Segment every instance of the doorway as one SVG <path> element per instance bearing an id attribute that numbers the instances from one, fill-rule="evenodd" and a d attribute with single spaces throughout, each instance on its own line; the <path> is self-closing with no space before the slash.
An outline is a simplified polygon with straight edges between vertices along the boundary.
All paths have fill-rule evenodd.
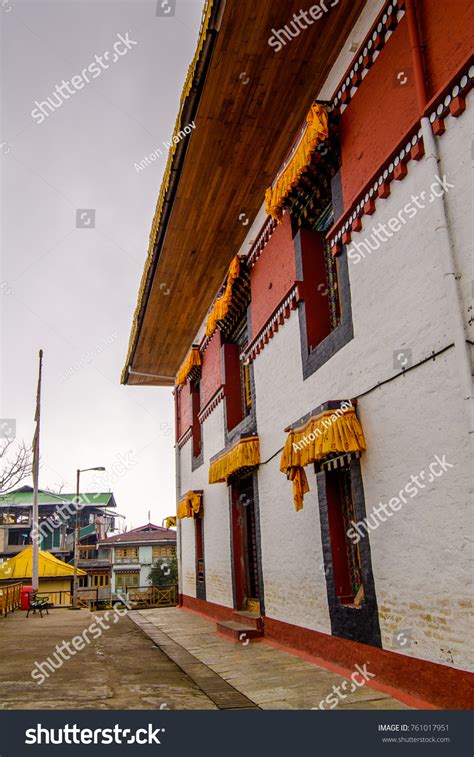
<path id="1" fill-rule="evenodd" d="M 232 542 L 233 564 L 234 601 L 236 610 L 243 610 L 261 615 L 262 609 L 262 591 L 261 572 L 259 568 L 259 534 L 255 501 L 253 476 L 251 475 L 231 483 L 232 511 Z"/>

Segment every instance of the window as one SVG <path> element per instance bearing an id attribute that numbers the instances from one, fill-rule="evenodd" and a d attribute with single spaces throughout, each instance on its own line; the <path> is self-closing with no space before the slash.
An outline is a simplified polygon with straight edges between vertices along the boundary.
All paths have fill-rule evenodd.
<path id="1" fill-rule="evenodd" d="M 230 431 L 252 412 L 252 399 L 250 365 L 244 363 L 241 357 L 248 343 L 248 324 L 246 313 L 229 335 L 223 347 L 224 351 L 224 377 L 226 404 L 227 430 Z"/>
<path id="2" fill-rule="evenodd" d="M 92 586 L 95 587 L 104 587 L 109 585 L 109 576 L 106 574 L 93 574 L 92 577 Z"/>
<path id="3" fill-rule="evenodd" d="M 88 576 L 79 576 L 79 587 L 82 588 L 87 588 L 88 582 Z"/>
<path id="4" fill-rule="evenodd" d="M 138 547 L 131 547 L 127 548 L 115 548 L 115 560 L 118 562 L 138 562 Z"/>
<path id="5" fill-rule="evenodd" d="M 346 464 L 339 468 L 325 471 L 330 542 L 334 576 L 334 583 L 336 595 L 341 604 L 348 604 L 359 603 L 363 595 L 363 586 L 359 545 L 354 543 L 347 535 L 351 527 L 351 522 L 357 522 L 351 481 L 350 467 Z"/>
<path id="6" fill-rule="evenodd" d="M 304 380 L 311 375 L 353 338 L 353 331 L 347 256 L 345 251 L 337 257 L 333 256 L 326 238 L 328 231 L 340 217 L 344 210 L 340 173 L 341 155 L 337 124 L 329 115 L 329 137 L 315 149 L 302 177 L 285 199 L 285 207 L 291 218 L 296 258 L 297 279 L 300 283 L 301 300 L 298 304 L 301 338 L 301 348 Z"/>
<path id="7" fill-rule="evenodd" d="M 125 573 L 116 573 L 116 591 L 120 593 L 126 592 L 128 588 L 137 587 L 139 586 L 139 578 L 140 576 L 139 572 L 129 572 Z"/>
<path id="8" fill-rule="evenodd" d="M 309 352 L 315 350 L 319 345 L 341 322 L 341 306 L 339 292 L 339 283 L 337 265 L 337 260 L 332 254 L 329 244 L 325 239 L 326 230 L 332 225 L 333 215 L 331 201 L 318 218 L 313 229 L 303 228 L 299 230 L 295 245 L 300 256 L 300 267 L 304 284 L 303 302 L 305 319 L 306 347 Z"/>
<path id="9" fill-rule="evenodd" d="M 376 589 L 373 575 L 369 534 L 358 541 L 354 537 L 353 524 L 364 520 L 366 516 L 364 489 L 360 461 L 357 453 L 346 453 L 315 463 L 317 483 L 321 533 L 331 631 L 332 635 L 361 643 L 382 647 Z"/>
<path id="10" fill-rule="evenodd" d="M 176 546 L 172 545 L 167 546 L 152 546 L 152 555 L 153 559 L 164 557 L 170 557 L 176 555 Z"/>
<path id="11" fill-rule="evenodd" d="M 14 529 L 8 531 L 8 545 L 16 546 L 17 545 L 25 545 L 29 543 L 30 531 L 12 530 Z"/>
<path id="12" fill-rule="evenodd" d="M 198 599 L 206 600 L 205 578 L 204 555 L 203 521 L 201 513 L 194 516 L 195 542 L 196 568 L 196 595 Z"/>
<path id="13" fill-rule="evenodd" d="M 201 407 L 201 381 L 191 382 L 191 406 L 192 428 L 193 457 L 199 457 L 202 447 L 202 441 L 201 424 L 199 420 L 199 415 Z"/>
<path id="14" fill-rule="evenodd" d="M 318 290 L 323 298 L 326 298 L 329 321 L 329 331 L 333 330 L 340 324 L 341 316 L 341 306 L 339 296 L 339 287 L 337 265 L 337 261 L 332 253 L 330 245 L 325 239 L 325 235 L 332 225 L 334 221 L 334 212 L 332 198 L 331 201 L 319 216 L 314 224 L 313 229 L 322 235 L 322 251 L 324 263 L 324 280 L 318 284 Z"/>

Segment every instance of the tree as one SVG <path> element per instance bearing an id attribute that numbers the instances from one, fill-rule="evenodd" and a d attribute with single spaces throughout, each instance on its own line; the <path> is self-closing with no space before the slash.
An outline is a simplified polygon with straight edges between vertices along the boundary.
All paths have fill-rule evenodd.
<path id="1" fill-rule="evenodd" d="M 51 487 L 47 485 L 45 486 L 43 490 L 51 494 L 61 495 L 66 485 L 66 482 L 63 478 L 61 481 L 55 484 Z"/>
<path id="2" fill-rule="evenodd" d="M 19 483 L 32 474 L 32 452 L 31 448 L 26 446 L 24 442 L 19 443 L 15 443 L 13 439 L 4 437 L 0 442 L 0 494 L 8 492 L 17 487 Z"/>
<path id="3" fill-rule="evenodd" d="M 148 579 L 153 586 L 163 587 L 178 583 L 178 567 L 177 558 L 174 556 L 159 559 L 152 568 L 149 574 Z"/>

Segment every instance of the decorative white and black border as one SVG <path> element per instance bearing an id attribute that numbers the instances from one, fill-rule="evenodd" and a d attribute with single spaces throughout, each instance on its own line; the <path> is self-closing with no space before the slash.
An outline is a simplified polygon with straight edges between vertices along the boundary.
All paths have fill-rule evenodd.
<path id="1" fill-rule="evenodd" d="M 298 303 L 301 298 L 299 290 L 298 283 L 295 283 L 284 299 L 269 318 L 264 326 L 243 352 L 242 359 L 246 362 L 253 361 L 283 324 L 286 319 L 290 317 L 292 311 L 296 309 Z"/>
<path id="2" fill-rule="evenodd" d="M 352 231 L 360 231 L 362 227 L 361 218 L 366 215 L 372 215 L 375 211 L 375 203 L 377 199 L 386 199 L 390 194 L 390 184 L 393 180 L 402 181 L 408 173 L 407 164 L 412 160 L 419 161 L 424 156 L 424 148 L 421 127 L 417 127 L 412 135 L 380 172 L 370 187 L 366 189 L 365 194 L 353 208 L 349 215 L 346 213 L 345 221 L 340 225 L 336 233 L 332 230 L 327 235 L 334 254 L 342 252 L 342 245 L 350 243 Z M 444 119 L 449 115 L 458 118 L 464 111 L 466 107 L 466 97 L 472 86 L 474 75 L 474 66 L 472 65 L 464 73 L 460 74 L 456 83 L 452 85 L 451 91 L 442 95 L 432 104 L 427 113 L 435 136 L 442 136 L 445 131 Z"/>

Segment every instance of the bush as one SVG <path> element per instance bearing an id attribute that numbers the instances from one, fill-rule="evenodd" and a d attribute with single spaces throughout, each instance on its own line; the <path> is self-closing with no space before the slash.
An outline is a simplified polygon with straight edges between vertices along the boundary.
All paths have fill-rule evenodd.
<path id="1" fill-rule="evenodd" d="M 178 582 L 178 566 L 176 557 L 168 557 L 157 560 L 150 571 L 148 579 L 153 586 L 164 587 Z"/>

